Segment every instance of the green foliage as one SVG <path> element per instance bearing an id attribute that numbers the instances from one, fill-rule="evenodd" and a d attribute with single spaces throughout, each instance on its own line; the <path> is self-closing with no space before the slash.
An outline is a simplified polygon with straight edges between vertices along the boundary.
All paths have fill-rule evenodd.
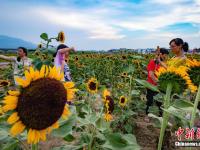
<path id="1" fill-rule="evenodd" d="M 0 116 L 0 149 L 3 150 L 19 150 L 23 149 L 21 147 L 20 141 L 21 143 L 23 139 L 23 135 L 19 138 L 14 138 L 10 136 L 9 131 L 9 126 L 8 128 L 7 124 L 4 123 L 7 117 L 5 116 L 7 115 L 4 115 Z"/>
<path id="2" fill-rule="evenodd" d="M 153 91 L 159 92 L 158 88 L 155 86 L 154 86 L 145 80 L 135 79 L 135 81 L 147 88 L 152 90 Z"/>
<path id="3" fill-rule="evenodd" d="M 48 34 L 46 33 L 42 33 L 40 36 L 43 40 L 48 41 Z"/>
<path id="4" fill-rule="evenodd" d="M 199 77 L 200 71 L 200 67 L 193 67 L 191 68 L 190 68 L 188 72 L 190 79 L 191 79 L 193 84 L 197 86 L 199 85 L 200 81 L 200 75 Z"/>
<path id="5" fill-rule="evenodd" d="M 76 94 L 76 101 L 73 102 L 73 107 L 70 105 L 72 114 L 67 120 L 61 119 L 59 129 L 53 130 L 52 135 L 54 136 L 63 138 L 63 140 L 67 142 L 59 147 L 53 148 L 55 150 L 79 150 L 85 148 L 89 150 L 116 150 L 120 149 L 127 150 L 140 149 L 140 148 L 133 133 L 135 126 L 135 119 L 137 115 L 144 112 L 146 104 L 145 98 L 142 99 L 142 95 L 145 97 L 146 88 L 159 92 L 158 88 L 149 84 L 146 80 L 147 75 L 146 66 L 148 62 L 155 55 L 147 55 L 131 53 L 118 53 L 114 54 L 89 52 L 79 52 L 70 55 L 69 64 L 71 71 L 73 80 L 80 91 Z M 179 94 L 176 100 L 172 96 L 168 107 L 163 108 L 164 112 L 166 112 L 176 119 L 174 124 L 184 125 L 188 125 L 188 119 L 184 116 L 189 112 L 191 113 L 194 106 L 190 101 Z M 49 37 L 47 33 L 42 33 L 40 37 L 46 43 L 43 43 L 44 48 L 37 49 L 39 56 L 34 53 L 30 55 L 33 59 L 34 68 L 40 69 L 43 64 L 48 65 L 53 65 L 52 61 L 53 57 L 52 55 L 55 51 L 55 48 L 49 48 L 52 41 L 58 37 Z M 21 141 L 25 139 L 27 135 L 23 134 L 16 138 L 10 137 L 7 124 L 5 124 L 7 116 L 0 116 L 0 149 L 20 149 Z M 111 123 L 104 120 L 104 105 L 102 102 L 102 90 L 108 88 L 111 92 L 115 105 L 115 109 L 113 113 L 114 119 Z M 85 84 L 91 76 L 97 78 L 100 85 L 97 94 L 92 95 L 87 92 Z M 163 120 L 163 118 L 157 116 L 158 112 L 157 106 L 150 109 L 153 113 L 152 117 L 155 121 L 157 127 L 160 127 Z M 123 95 L 128 98 L 128 104 L 124 107 L 119 107 L 119 97 Z M 185 85 L 181 79 L 177 78 L 182 84 L 181 89 L 179 85 L 174 84 L 172 92 L 182 90 Z M 2 70 L 3 78 L 10 78 L 9 75 L 11 75 L 12 69 L 10 68 L 7 70 Z M 164 93 L 159 93 L 155 98 L 156 101 L 164 102 Z M 127 73 L 127 77 L 122 77 L 121 73 Z M 126 55 L 126 59 L 121 59 L 122 55 Z M 79 57 L 78 61 L 75 61 L 75 57 Z M 44 53 L 46 57 L 44 60 Z M 162 87 L 166 89 L 165 85 Z"/>
<path id="6" fill-rule="evenodd" d="M 167 85 L 169 83 L 173 84 L 173 89 L 172 93 L 176 93 L 179 94 L 183 92 L 184 92 L 185 89 L 187 89 L 187 85 L 185 80 L 179 75 L 172 73 L 168 73 L 164 74 L 160 76 L 159 77 L 159 89 L 162 91 L 166 91 Z"/>

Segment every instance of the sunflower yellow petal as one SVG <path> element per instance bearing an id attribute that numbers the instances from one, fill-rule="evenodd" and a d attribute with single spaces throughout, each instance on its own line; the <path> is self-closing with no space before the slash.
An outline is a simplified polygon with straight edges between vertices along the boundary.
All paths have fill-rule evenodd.
<path id="1" fill-rule="evenodd" d="M 30 83 L 30 81 L 26 79 L 25 80 L 21 78 L 17 77 L 15 79 L 18 84 L 24 88 L 28 86 Z"/>
<path id="2" fill-rule="evenodd" d="M 45 70 L 46 66 L 44 64 L 41 69 L 39 74 L 39 78 L 43 78 L 45 75 Z"/>
<path id="3" fill-rule="evenodd" d="M 61 78 L 61 74 L 60 67 L 55 69 L 57 70 L 56 73 L 55 72 L 54 77 L 56 80 L 60 80 Z"/>
<path id="4" fill-rule="evenodd" d="M 26 70 L 24 73 L 25 75 L 26 81 L 29 81 L 29 83 L 32 79 L 32 77 L 30 73 Z"/>
<path id="5" fill-rule="evenodd" d="M 7 111 L 16 109 L 17 105 L 18 104 L 8 104 L 10 105 L 5 105 L 2 107 L 3 111 L 3 112 L 7 112 Z"/>
<path id="6" fill-rule="evenodd" d="M 64 78 L 64 73 L 62 71 L 57 79 L 58 80 L 63 80 Z"/>
<path id="7" fill-rule="evenodd" d="M 50 72 L 48 77 L 50 78 L 54 78 L 55 74 L 57 74 L 56 67 L 54 65 L 53 69 L 51 66 L 50 68 Z"/>
<path id="8" fill-rule="evenodd" d="M 106 98 L 106 96 L 110 96 L 111 95 L 109 91 L 106 89 L 103 91 L 103 97 Z"/>
<path id="9" fill-rule="evenodd" d="M 46 141 L 46 129 L 42 130 L 40 132 L 40 138 L 41 140 Z"/>
<path id="10" fill-rule="evenodd" d="M 106 113 L 104 116 L 104 119 L 108 122 L 112 120 L 113 118 L 111 114 Z"/>
<path id="11" fill-rule="evenodd" d="M 77 90 L 79 89 L 67 89 L 67 100 L 70 101 L 74 98 L 75 92 L 79 91 Z"/>
<path id="12" fill-rule="evenodd" d="M 9 95 L 14 96 L 19 96 L 20 94 L 20 92 L 18 91 L 9 90 L 8 93 Z"/>
<path id="13" fill-rule="evenodd" d="M 45 66 L 45 75 L 43 76 L 48 77 L 49 73 L 49 67 L 47 66 Z"/>
<path id="14" fill-rule="evenodd" d="M 53 129 L 55 129 L 59 128 L 59 123 L 57 122 L 59 121 L 55 122 L 52 126 Z"/>
<path id="15" fill-rule="evenodd" d="M 38 70 L 36 70 L 34 74 L 34 80 L 33 78 L 34 81 L 39 79 L 40 78 L 40 74 Z"/>
<path id="16" fill-rule="evenodd" d="M 25 125 L 20 121 L 19 121 L 15 123 L 10 130 L 11 135 L 14 136 L 18 135 L 19 134 L 24 131 L 25 127 Z"/>
<path id="17" fill-rule="evenodd" d="M 27 143 L 30 144 L 31 142 L 30 138 L 31 140 L 31 129 L 28 130 L 27 139 Z"/>
<path id="18" fill-rule="evenodd" d="M 48 77 L 51 78 L 53 73 L 52 70 L 54 68 L 50 67 L 49 68 L 49 72 Z"/>
<path id="19" fill-rule="evenodd" d="M 15 79 L 18 84 L 19 85 L 23 87 L 25 86 L 25 80 L 21 79 L 23 78 L 16 77 Z"/>
<path id="20" fill-rule="evenodd" d="M 31 78 L 34 79 L 35 72 L 33 68 L 34 67 L 30 67 L 29 71 L 30 73 Z"/>
<path id="21" fill-rule="evenodd" d="M 65 106 L 64 110 L 63 111 L 62 117 L 65 119 L 71 114 L 70 110 L 69 110 L 68 106 Z"/>
<path id="22" fill-rule="evenodd" d="M 34 137 L 34 133 L 32 129 L 29 129 L 27 137 L 27 143 L 30 144 L 31 144 L 34 138 L 32 137 Z"/>
<path id="23" fill-rule="evenodd" d="M 59 128 L 59 125 L 57 121 L 56 123 L 55 123 L 46 130 L 48 131 L 46 132 L 51 133 L 52 130 L 55 129 Z"/>
<path id="24" fill-rule="evenodd" d="M 52 72 L 53 70 L 53 74 L 52 78 L 55 78 L 57 76 L 58 72 L 57 73 L 57 69 L 54 65 Z"/>
<path id="25" fill-rule="evenodd" d="M 17 104 L 18 100 L 18 97 L 14 96 L 7 95 L 9 96 L 4 97 L 3 103 L 8 104 Z"/>
<path id="26" fill-rule="evenodd" d="M 40 131 L 36 130 L 35 131 L 35 135 L 33 143 L 36 144 L 39 142 L 40 138 Z"/>
<path id="27" fill-rule="evenodd" d="M 74 87 L 75 86 L 74 82 L 65 82 L 64 85 L 66 89 L 69 89 Z"/>
<path id="28" fill-rule="evenodd" d="M 19 119 L 18 113 L 16 112 L 15 112 L 8 118 L 7 122 L 10 124 L 12 124 L 18 121 Z"/>

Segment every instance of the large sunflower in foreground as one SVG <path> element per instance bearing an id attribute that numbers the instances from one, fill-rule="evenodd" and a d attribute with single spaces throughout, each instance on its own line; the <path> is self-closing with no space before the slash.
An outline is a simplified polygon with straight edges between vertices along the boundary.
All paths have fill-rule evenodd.
<path id="1" fill-rule="evenodd" d="M 41 140 L 46 141 L 46 134 L 59 127 L 58 121 L 62 115 L 62 117 L 66 118 L 70 115 L 70 111 L 66 102 L 72 99 L 75 91 L 73 82 L 66 82 L 64 83 L 60 81 L 63 79 L 63 74 L 58 73 L 61 72 L 55 68 L 57 67 L 50 68 L 52 67 L 42 66 L 41 71 L 35 70 L 31 67 L 29 71 L 25 71 L 25 79 L 20 78 L 16 78 L 16 80 L 20 86 L 18 90 L 14 91 L 8 91 L 8 95 L 4 97 L 3 103 L 4 103 L 3 112 L 12 111 L 12 113 L 9 117 L 7 121 L 8 123 L 13 125 L 10 130 L 11 135 L 15 136 L 27 129 L 27 142 L 30 144 L 36 144 Z"/>
<path id="2" fill-rule="evenodd" d="M 195 92 L 195 89 L 189 77 L 186 72 L 187 68 L 188 67 L 181 66 L 177 68 L 178 67 L 172 67 L 172 66 L 165 69 L 166 68 L 161 68 L 156 72 L 157 78 L 158 76 L 158 81 L 159 87 L 161 91 L 166 91 L 167 85 L 169 83 L 171 83 L 173 87 L 173 92 L 176 93 L 182 93 L 188 88 L 193 92 Z"/>
<path id="3" fill-rule="evenodd" d="M 114 108 L 114 102 L 109 91 L 106 89 L 103 91 L 103 99 L 105 107 L 105 111 L 104 118 L 106 121 L 111 121 L 113 118 L 111 114 L 113 112 Z"/>
<path id="4" fill-rule="evenodd" d="M 119 105 L 123 107 L 125 106 L 127 102 L 127 98 L 125 96 L 121 96 L 119 100 Z"/>
<path id="5" fill-rule="evenodd" d="M 188 66 L 187 72 L 191 80 L 194 85 L 195 87 L 196 85 L 196 89 L 198 85 L 199 87 L 200 81 L 200 61 L 198 61 L 194 59 L 195 60 L 189 60 L 188 58 L 187 62 L 187 66 Z"/>
<path id="6" fill-rule="evenodd" d="M 93 93 L 97 93 L 98 89 L 98 83 L 97 79 L 93 78 L 89 79 L 89 81 L 87 83 L 87 89 L 90 93 L 95 94 Z"/>
<path id="7" fill-rule="evenodd" d="M 65 35 L 63 31 L 61 31 L 60 33 L 59 31 L 58 38 L 57 40 L 61 42 L 62 43 L 66 42 L 65 41 Z"/>

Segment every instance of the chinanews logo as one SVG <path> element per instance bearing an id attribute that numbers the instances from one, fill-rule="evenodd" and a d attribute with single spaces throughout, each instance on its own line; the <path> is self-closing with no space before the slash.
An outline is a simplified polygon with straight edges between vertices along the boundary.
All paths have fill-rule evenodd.
<path id="1" fill-rule="evenodd" d="M 177 131 L 176 130 L 175 135 L 177 136 L 177 140 L 179 140 L 175 142 L 175 146 L 182 147 L 199 147 L 200 145 L 200 128 L 197 128 L 197 130 L 194 130 L 194 128 L 191 129 L 187 128 L 184 129 L 184 128 L 179 127 Z"/>

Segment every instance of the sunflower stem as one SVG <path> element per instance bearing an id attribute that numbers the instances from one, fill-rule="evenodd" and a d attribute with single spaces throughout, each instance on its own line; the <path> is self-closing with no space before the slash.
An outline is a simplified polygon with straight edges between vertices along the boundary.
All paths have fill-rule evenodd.
<path id="1" fill-rule="evenodd" d="M 129 80 L 130 78 L 129 85 L 130 83 L 129 87 L 130 85 L 129 90 L 129 98 L 130 102 L 132 97 L 131 95 L 132 87 L 131 88 L 132 80 L 132 76 L 130 74 L 130 76 Z"/>
<path id="2" fill-rule="evenodd" d="M 198 89 L 198 90 L 195 100 L 193 109 L 190 123 L 190 127 L 191 129 L 194 125 L 194 121 L 196 114 L 198 104 L 200 100 L 200 83 Z"/>
<path id="3" fill-rule="evenodd" d="M 96 127 L 92 126 L 92 130 L 90 131 L 92 131 L 91 135 L 92 133 L 91 139 L 89 145 L 88 150 L 92 150 L 92 146 L 94 139 L 95 132 L 95 128 Z"/>
<path id="4" fill-rule="evenodd" d="M 24 150 L 29 150 L 29 149 L 26 144 L 23 143 L 23 141 L 21 141 L 19 137 L 14 138 L 22 145 Z"/>
<path id="5" fill-rule="evenodd" d="M 38 150 L 38 144 L 32 144 L 31 146 L 31 150 Z"/>
<path id="6" fill-rule="evenodd" d="M 48 39 L 46 46 L 47 51 L 48 51 L 49 43 L 50 43 L 52 39 L 57 39 L 55 38 L 52 38 Z"/>
<path id="7" fill-rule="evenodd" d="M 169 117 L 169 113 L 165 111 L 164 110 L 163 116 L 163 120 L 161 126 L 159 141 L 158 146 L 158 150 L 161 150 L 163 141 L 163 139 L 166 127 L 167 127 Z M 170 83 L 168 83 L 165 97 L 164 98 L 164 108 L 165 110 L 168 109 L 170 102 L 170 97 L 172 89 L 172 84 Z"/>

